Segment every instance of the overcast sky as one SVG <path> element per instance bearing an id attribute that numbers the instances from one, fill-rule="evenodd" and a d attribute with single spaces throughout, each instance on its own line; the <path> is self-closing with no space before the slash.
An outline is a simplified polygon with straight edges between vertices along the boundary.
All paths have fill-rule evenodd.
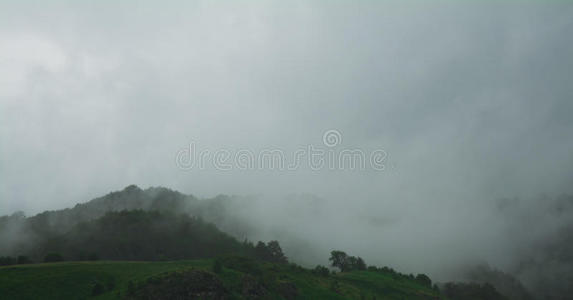
<path id="1" fill-rule="evenodd" d="M 374 212 L 390 210 L 406 213 L 432 207 L 475 207 L 477 203 L 503 197 L 573 193 L 573 5 L 566 3 L 472 1 L 399 4 L 385 1 L 204 1 L 158 2 L 6 1 L 0 2 L 0 216 L 20 209 L 30 213 L 66 207 L 132 184 L 143 186 L 164 186 L 206 198 L 222 193 L 276 195 L 294 193 L 311 193 L 332 201 L 353 201 Z M 343 137 L 336 149 L 382 149 L 388 154 L 385 170 L 230 170 L 180 170 L 175 163 L 176 154 L 192 142 L 200 149 L 281 149 L 287 154 L 307 145 L 323 146 L 323 132 L 335 128 Z"/>

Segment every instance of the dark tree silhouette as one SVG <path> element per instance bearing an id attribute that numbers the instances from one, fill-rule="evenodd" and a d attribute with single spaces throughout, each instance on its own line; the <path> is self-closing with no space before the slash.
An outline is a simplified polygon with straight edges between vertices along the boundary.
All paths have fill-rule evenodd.
<path id="1" fill-rule="evenodd" d="M 330 263 L 331 261 L 331 266 L 334 267 L 339 268 L 341 272 L 349 271 L 348 270 L 348 257 L 346 253 L 342 251 L 335 250 L 331 252 L 331 256 L 329 259 Z"/>

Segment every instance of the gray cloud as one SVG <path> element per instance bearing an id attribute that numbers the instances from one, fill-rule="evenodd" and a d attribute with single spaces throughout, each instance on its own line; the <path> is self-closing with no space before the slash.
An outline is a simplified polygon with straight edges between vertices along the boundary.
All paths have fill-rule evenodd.
<path id="1" fill-rule="evenodd" d="M 362 222 L 399 224 L 380 232 L 380 241 L 373 241 L 367 255 L 383 254 L 409 270 L 418 265 L 430 270 L 442 262 L 419 254 L 421 247 L 438 254 L 443 247 L 459 247 L 458 257 L 448 252 L 448 259 L 464 261 L 468 256 L 503 263 L 509 254 L 497 245 L 483 246 L 483 241 L 500 239 L 489 210 L 492 199 L 573 193 L 573 117 L 572 6 L 566 3 L 469 3 L 321 2 L 173 2 L 169 4 L 123 2 L 119 4 L 16 1 L 3 1 L 0 10 L 0 216 L 20 209 L 30 213 L 69 206 L 133 183 L 146 187 L 161 185 L 205 197 L 220 194 L 264 194 L 268 199 L 292 193 L 312 193 L 327 199 L 332 207 L 355 207 L 350 214 L 361 220 L 346 228 L 348 237 L 372 234 Z M 288 152 L 309 144 L 320 145 L 324 131 L 334 128 L 343 133 L 342 147 L 369 149 L 384 148 L 393 167 L 383 171 L 255 171 L 179 170 L 174 163 L 176 152 L 193 141 L 205 149 L 278 148 Z M 351 245 L 353 240 L 346 237 L 340 244 Z M 400 263 L 400 254 L 411 260 Z"/>

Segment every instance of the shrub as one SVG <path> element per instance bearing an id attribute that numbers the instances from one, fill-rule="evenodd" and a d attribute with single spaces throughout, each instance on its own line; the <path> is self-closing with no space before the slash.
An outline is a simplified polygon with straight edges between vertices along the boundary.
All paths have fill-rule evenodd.
<path id="1" fill-rule="evenodd" d="M 314 268 L 313 273 L 314 273 L 321 276 L 328 277 L 330 274 L 330 272 L 328 268 L 320 265 L 318 265 Z"/>
<path id="2" fill-rule="evenodd" d="M 219 274 L 223 271 L 221 262 L 217 259 L 214 262 L 212 267 L 212 271 L 217 274 Z"/>
<path id="3" fill-rule="evenodd" d="M 98 282 L 93 286 L 92 291 L 92 296 L 97 296 L 105 292 L 105 289 L 103 285 L 99 282 Z"/>
<path id="4" fill-rule="evenodd" d="M 26 256 L 18 256 L 17 263 L 18 264 L 26 264 L 31 263 L 30 259 Z"/>
<path id="5" fill-rule="evenodd" d="M 366 264 L 361 257 L 349 256 L 342 251 L 335 250 L 331 252 L 331 256 L 328 260 L 331 262 L 331 266 L 334 267 L 339 268 L 341 272 L 344 272 L 358 270 L 367 270 Z"/>
<path id="6" fill-rule="evenodd" d="M 7 256 L 5 257 L 0 257 L 0 266 L 8 265 L 12 265 L 16 263 L 16 260 L 14 258 Z"/>
<path id="7" fill-rule="evenodd" d="M 418 274 L 415 278 L 416 281 L 425 286 L 430 287 L 432 286 L 432 282 L 430 278 L 427 275 L 423 274 Z"/>
<path id="8" fill-rule="evenodd" d="M 127 295 L 132 296 L 134 295 L 136 290 L 134 282 L 130 280 L 128 283 L 127 294 Z"/>
<path id="9" fill-rule="evenodd" d="M 247 258 L 238 256 L 225 256 L 220 259 L 223 265 L 227 268 L 236 270 L 256 276 L 262 275 L 263 271 L 260 266 L 258 262 L 252 259 Z"/>
<path id="10" fill-rule="evenodd" d="M 44 262 L 58 262 L 63 261 L 63 257 L 60 254 L 56 253 L 50 253 L 46 255 L 44 259 Z"/>
<path id="11" fill-rule="evenodd" d="M 366 264 L 362 258 L 361 257 L 357 257 L 355 265 L 355 268 L 358 270 L 366 270 Z"/>
<path id="12" fill-rule="evenodd" d="M 335 292 L 338 293 L 340 292 L 340 285 L 338 281 L 337 280 L 333 280 L 335 281 L 332 281 L 330 285 L 330 289 Z"/>

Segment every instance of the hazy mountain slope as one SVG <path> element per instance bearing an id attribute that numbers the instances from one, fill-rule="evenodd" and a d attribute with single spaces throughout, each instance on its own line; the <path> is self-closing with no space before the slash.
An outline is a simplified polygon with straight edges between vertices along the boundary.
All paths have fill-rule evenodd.
<path id="1" fill-rule="evenodd" d="M 215 224 L 222 231 L 240 240 L 278 239 L 290 257 L 309 266 L 324 262 L 324 253 L 340 246 L 325 242 L 324 232 L 344 231 L 344 227 L 334 227 L 332 222 L 311 222 L 316 219 L 327 220 L 330 212 L 337 211 L 338 224 L 350 219 L 354 221 L 372 223 L 369 219 L 351 218 L 342 210 L 332 209 L 328 210 L 320 199 L 311 196 L 295 197 L 269 203 L 254 198 L 219 196 L 209 199 L 201 199 L 164 188 L 150 188 L 143 190 L 134 185 L 64 210 L 49 211 L 27 218 L 20 214 L 0 217 L 0 255 L 30 255 L 35 253 L 38 258 L 46 251 L 37 249 L 37 245 L 46 245 L 69 232 L 80 223 L 103 217 L 107 212 L 138 209 L 147 211 L 154 210 L 168 213 L 187 214 Z M 514 241 L 511 261 L 502 271 L 494 270 L 484 272 L 483 268 L 467 267 L 453 279 L 488 282 L 514 299 L 528 299 L 529 291 L 537 298 L 565 299 L 571 292 L 571 282 L 573 266 L 571 229 L 573 225 L 573 196 L 564 195 L 556 198 L 541 198 L 528 202 L 518 199 L 504 199 L 496 202 L 491 208 L 496 220 L 502 224 L 499 235 L 509 237 Z M 381 220 L 374 225 L 392 227 L 391 220 Z"/>
<path id="2" fill-rule="evenodd" d="M 213 260 L 180 261 L 171 262 L 82 262 L 42 264 L 13 267 L 0 267 L 0 294 L 10 299 L 31 299 L 40 297 L 44 299 L 82 299 L 94 296 L 98 299 L 132 298 L 143 299 L 152 295 L 159 295 L 158 299 L 171 299 L 181 296 L 180 291 L 204 299 L 387 299 L 436 299 L 439 295 L 432 289 L 406 277 L 393 277 L 389 274 L 371 271 L 358 271 L 325 276 L 317 274 L 307 269 L 290 265 L 281 265 L 248 261 L 249 268 L 245 268 L 245 264 L 223 259 L 221 272 L 213 273 Z M 130 284 L 133 288 L 130 294 Z M 186 289 L 182 289 L 183 282 Z"/>

